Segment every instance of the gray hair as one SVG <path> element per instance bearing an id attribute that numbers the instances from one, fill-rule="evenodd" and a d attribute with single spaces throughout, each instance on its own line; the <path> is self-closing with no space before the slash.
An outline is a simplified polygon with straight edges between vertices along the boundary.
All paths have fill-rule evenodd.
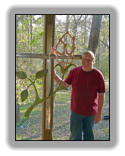
<path id="1" fill-rule="evenodd" d="M 92 59 L 93 57 L 93 61 L 95 64 L 95 56 L 93 52 L 89 50 L 88 50 L 84 52 L 83 51 L 82 57 L 85 57 L 83 56 L 87 54 L 91 55 Z"/>

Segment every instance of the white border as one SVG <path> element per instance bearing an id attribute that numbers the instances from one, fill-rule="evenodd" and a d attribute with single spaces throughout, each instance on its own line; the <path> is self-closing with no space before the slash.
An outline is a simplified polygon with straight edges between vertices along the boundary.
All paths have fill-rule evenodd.
<path id="1" fill-rule="evenodd" d="M 8 14 L 8 29 L 9 35 L 8 48 L 8 52 L 9 78 L 10 76 L 9 83 L 9 87 L 8 96 L 9 94 L 8 103 L 8 133 L 9 139 L 8 144 L 12 147 L 21 147 L 25 148 L 29 147 L 33 148 L 35 147 L 40 148 L 44 147 L 45 148 L 85 148 L 83 147 L 92 148 L 103 148 L 107 147 L 107 148 L 116 146 L 117 140 L 117 130 L 118 132 L 117 125 L 118 114 L 117 109 L 117 87 L 116 83 L 117 79 L 117 64 L 116 60 L 117 56 L 116 52 L 117 50 L 116 33 L 117 21 L 116 11 L 114 8 L 105 6 L 101 7 L 84 7 L 86 8 L 80 7 L 66 7 L 62 8 L 57 6 L 58 7 L 35 7 L 33 8 L 27 7 L 16 6 L 9 9 Z M 110 141 L 57 141 L 15 141 L 15 14 L 110 14 Z"/>

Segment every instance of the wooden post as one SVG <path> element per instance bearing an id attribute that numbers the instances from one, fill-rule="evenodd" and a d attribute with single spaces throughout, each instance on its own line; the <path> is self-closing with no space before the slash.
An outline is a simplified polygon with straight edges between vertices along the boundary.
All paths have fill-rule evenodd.
<path id="1" fill-rule="evenodd" d="M 51 97 L 51 98 L 44 102 L 42 106 L 42 140 L 52 140 L 52 134 L 53 116 L 53 97 Z M 49 55 L 51 54 L 51 50 L 54 45 L 54 38 L 55 20 L 55 16 L 53 15 L 45 15 L 45 29 L 44 48 L 45 55 Z M 48 70 L 48 74 L 47 75 L 44 79 L 43 92 L 43 97 L 47 97 L 51 91 L 53 91 L 54 78 L 53 77 L 54 64 L 54 60 L 52 59 L 44 59 L 43 64 L 44 69 L 46 69 Z"/>

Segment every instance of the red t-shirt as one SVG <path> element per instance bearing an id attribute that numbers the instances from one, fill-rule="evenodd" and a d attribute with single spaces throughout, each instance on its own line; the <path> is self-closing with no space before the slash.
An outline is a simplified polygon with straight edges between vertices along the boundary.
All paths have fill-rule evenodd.
<path id="1" fill-rule="evenodd" d="M 82 66 L 74 68 L 70 71 L 66 79 L 65 78 L 65 82 L 72 86 L 71 106 L 71 111 L 78 114 L 83 115 L 88 115 L 86 116 L 94 115 L 96 114 L 98 107 L 98 93 L 105 92 L 105 87 L 104 78 L 101 72 L 98 70 L 94 68 L 93 70 L 89 72 L 83 71 Z"/>

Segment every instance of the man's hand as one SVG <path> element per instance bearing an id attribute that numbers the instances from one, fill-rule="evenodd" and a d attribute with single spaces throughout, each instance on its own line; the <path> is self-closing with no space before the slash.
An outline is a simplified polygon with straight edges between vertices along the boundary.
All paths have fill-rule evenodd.
<path id="1" fill-rule="evenodd" d="M 57 75 L 55 69 L 54 71 L 54 78 L 58 84 L 61 84 L 66 88 L 70 87 L 69 86 L 69 84 L 68 84 L 64 81 Z"/>
<path id="2" fill-rule="evenodd" d="M 101 119 L 102 109 L 104 101 L 104 93 L 99 93 L 98 104 L 98 110 L 95 116 L 95 124 L 99 122 Z"/>
<path id="3" fill-rule="evenodd" d="M 97 124 L 101 119 L 101 114 L 98 114 L 98 112 L 95 116 L 95 124 Z"/>
<path id="4" fill-rule="evenodd" d="M 57 74 L 55 70 L 54 68 L 54 79 Z"/>

